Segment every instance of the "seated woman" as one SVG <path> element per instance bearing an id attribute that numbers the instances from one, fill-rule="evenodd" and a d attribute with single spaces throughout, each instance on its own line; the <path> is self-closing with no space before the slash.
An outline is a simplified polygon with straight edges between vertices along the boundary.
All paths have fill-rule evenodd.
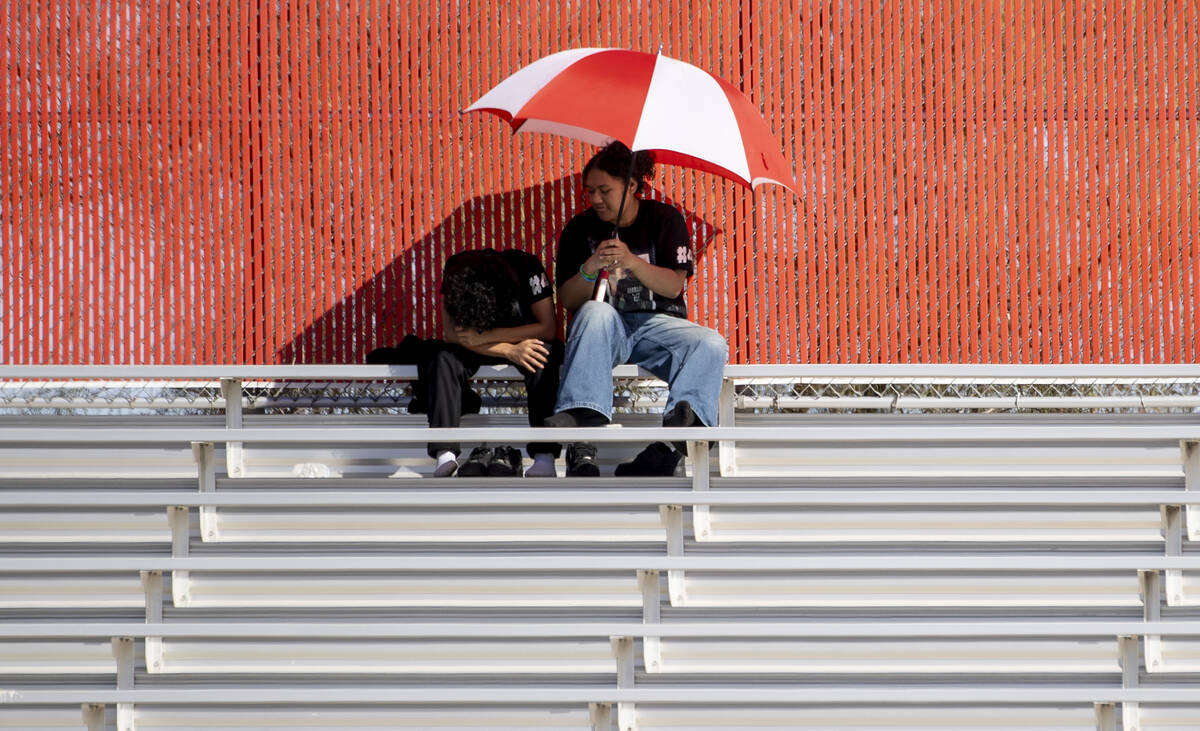
<path id="1" fill-rule="evenodd" d="M 634 154 L 623 144 L 615 141 L 598 151 L 582 170 L 590 208 L 571 219 L 561 233 L 555 266 L 560 300 L 573 315 L 568 332 L 563 376 L 554 415 L 545 421 L 548 426 L 600 426 L 611 421 L 613 400 L 612 367 L 626 362 L 640 365 L 668 383 L 669 395 L 663 418 L 664 426 L 715 425 L 723 372 L 729 349 L 720 333 L 689 321 L 683 291 L 694 266 L 691 239 L 681 212 L 669 205 L 640 197 L 654 169 L 647 153 Z M 618 466 L 616 475 L 670 476 L 683 459 L 679 447 L 656 441 L 630 462 Z M 567 476 L 598 476 L 594 444 L 575 443 L 567 449 Z M 603 268 L 609 271 L 610 293 L 604 302 L 592 300 L 593 286 Z"/>
<path id="2" fill-rule="evenodd" d="M 418 364 L 418 381 L 426 397 L 430 427 L 458 427 L 463 413 L 463 395 L 469 380 L 482 365 L 512 363 L 525 377 L 530 426 L 542 426 L 546 417 L 552 414 L 563 356 L 562 343 L 557 340 L 557 321 L 551 285 L 543 264 L 534 256 L 523 251 L 483 249 L 455 254 L 445 264 L 440 291 L 443 339 L 425 348 Z M 430 443 L 427 452 L 437 460 L 433 475 L 442 478 L 457 473 L 461 476 L 508 476 L 521 474 L 521 455 L 514 447 L 477 447 L 460 467 L 456 461 L 460 451 L 458 443 Z M 562 448 L 558 443 L 534 442 L 526 446 L 533 463 L 525 476 L 555 476 L 554 463 Z"/>

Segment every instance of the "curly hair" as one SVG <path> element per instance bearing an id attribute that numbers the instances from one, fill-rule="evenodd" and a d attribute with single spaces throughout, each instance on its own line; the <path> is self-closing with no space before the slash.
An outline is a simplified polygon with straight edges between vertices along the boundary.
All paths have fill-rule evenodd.
<path id="1" fill-rule="evenodd" d="M 583 168 L 582 174 L 585 179 L 592 169 L 598 169 L 616 178 L 623 180 L 630 172 L 630 161 L 632 156 L 634 163 L 632 179 L 638 181 L 637 194 L 644 194 L 649 188 L 648 181 L 654 177 L 654 162 L 651 153 L 644 151 L 633 152 L 623 143 L 615 139 L 596 152 Z"/>
<path id="2" fill-rule="evenodd" d="M 484 332 L 501 325 L 512 313 L 513 304 L 517 301 L 518 285 L 517 277 L 511 266 L 495 250 L 488 249 L 458 253 L 447 262 L 440 290 L 447 313 L 459 326 Z"/>

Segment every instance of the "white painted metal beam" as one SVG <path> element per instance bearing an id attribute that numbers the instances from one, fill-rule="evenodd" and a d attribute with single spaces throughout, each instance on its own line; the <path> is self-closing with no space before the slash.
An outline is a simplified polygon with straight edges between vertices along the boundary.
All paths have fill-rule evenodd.
<path id="1" fill-rule="evenodd" d="M 922 685 L 890 684 L 886 686 L 788 685 L 784 687 L 728 687 L 699 685 L 620 688 L 609 686 L 556 686 L 396 687 L 308 686 L 301 688 L 189 687 L 122 690 L 99 688 L 59 689 L 0 689 L 0 705 L 46 705 L 92 703 L 263 705 L 273 704 L 310 705 L 466 704 L 537 705 L 568 703 L 644 703 L 714 705 L 737 703 L 796 705 L 867 704 L 889 705 L 1002 704 L 1020 705 L 1123 702 L 1196 704 L 1195 687 L 1114 688 L 1110 685 L 1034 686 L 1026 683 L 1006 686 Z"/>
<path id="2" fill-rule="evenodd" d="M 0 625 L 0 639 L 75 639 L 125 637 L 256 639 L 396 639 L 461 638 L 466 639 L 511 638 L 648 637 L 671 638 L 750 638 L 767 639 L 777 637 L 860 638 L 974 638 L 1001 637 L 1022 638 L 1147 636 L 1193 636 L 1199 632 L 1197 623 L 1185 620 L 1153 622 L 1083 619 L 1007 620 L 818 621 L 732 620 L 653 623 L 629 622 L 480 622 L 476 621 L 412 622 L 304 621 L 154 622 L 7 622 Z M 1188 642 L 1188 652 L 1195 652 L 1196 642 Z"/>
<path id="3" fill-rule="evenodd" d="M 94 444 L 139 446 L 199 442 L 229 442 L 291 444 L 336 444 L 421 443 L 433 440 L 505 443 L 532 439 L 607 443 L 698 440 L 754 443 L 787 442 L 806 445 L 846 443 L 859 446 L 865 443 L 912 444 L 932 443 L 955 444 L 988 442 L 1012 444 L 1058 443 L 1177 442 L 1200 441 L 1200 423 L 1188 425 L 1170 424 L 1073 424 L 1033 425 L 1026 423 L 961 425 L 908 424 L 904 427 L 838 424 L 765 427 L 700 427 L 520 428 L 468 427 L 438 429 L 381 427 L 273 427 L 230 429 L 194 427 L 131 428 L 0 428 L 0 444 Z"/>
<path id="4" fill-rule="evenodd" d="M 1200 365 L 1187 363 L 1171 364 L 1057 364 L 1043 365 L 1021 364 L 753 364 L 724 366 L 726 376 L 735 379 L 820 379 L 813 382 L 892 379 L 976 379 L 987 382 L 1003 382 L 1008 379 L 1172 379 L 1200 378 Z M 46 380 L 51 379 L 203 379 L 216 381 L 222 378 L 254 379 L 347 380 L 415 379 L 417 367 L 405 365 L 177 365 L 161 364 L 139 365 L 0 365 L 0 379 Z M 520 378 L 515 368 L 507 366 L 486 366 L 479 376 Z M 652 374 L 632 366 L 618 366 L 613 372 L 619 376 L 653 378 Z"/>
<path id="5" fill-rule="evenodd" d="M 498 478 L 486 478 L 495 488 L 482 489 L 447 486 L 437 489 L 394 489 L 395 483 L 380 482 L 380 489 L 313 490 L 245 489 L 212 492 L 148 490 L 18 490 L 0 491 L 0 509 L 77 507 L 83 503 L 93 508 L 185 506 L 313 508 L 317 507 L 408 508 L 431 507 L 654 507 L 666 504 L 753 507 L 915 507 L 952 506 L 977 508 L 996 507 L 1139 507 L 1169 505 L 1200 505 L 1200 491 L 1143 489 L 1011 490 L 966 487 L 941 489 L 792 489 L 784 487 L 771 490 L 756 489 L 744 478 L 713 478 L 713 486 L 708 492 L 694 493 L 689 478 L 662 478 L 654 484 L 681 486 L 632 489 L 611 486 L 630 484 L 626 478 L 590 478 L 586 485 L 595 489 L 580 490 L 576 481 L 570 487 L 535 489 L 501 487 L 515 482 Z M 777 484 L 787 484 L 783 478 L 772 480 Z"/>
<path id="6" fill-rule="evenodd" d="M 1022 553 L 1006 555 L 958 555 L 905 553 L 808 556 L 752 555 L 694 555 L 684 556 L 583 554 L 575 555 L 452 556 L 431 554 L 396 556 L 358 555 L 203 556 L 171 557 L 158 556 L 128 557 L 61 556 L 57 557 L 0 557 L 0 572 L 20 574 L 164 571 L 275 572 L 412 572 L 421 573 L 467 571 L 494 572 L 614 572 L 646 570 L 773 572 L 895 572 L 1016 571 L 1040 573 L 1057 572 L 1135 572 L 1141 570 L 1200 571 L 1200 555 L 1173 556 L 1090 553 L 1082 556 L 1057 553 Z"/>

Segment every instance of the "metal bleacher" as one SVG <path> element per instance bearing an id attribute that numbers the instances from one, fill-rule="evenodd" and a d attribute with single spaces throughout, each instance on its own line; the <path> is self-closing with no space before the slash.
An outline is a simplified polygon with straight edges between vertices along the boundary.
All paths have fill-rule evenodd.
<path id="1" fill-rule="evenodd" d="M 663 385 L 631 367 L 617 369 L 621 410 L 612 428 L 539 430 L 538 437 L 599 442 L 605 475 L 594 479 L 428 478 L 424 418 L 403 413 L 413 369 L 380 366 L 4 367 L 0 367 L 0 728 L 59 729 L 1008 729 L 1200 729 L 1200 368 L 1192 366 L 728 366 L 719 426 L 685 430 L 656 427 Z M 478 379 L 486 409 L 436 439 L 519 444 L 530 439 L 510 369 L 485 369 Z M 687 470 L 676 478 L 614 478 L 610 467 L 658 439 L 689 442 Z"/>

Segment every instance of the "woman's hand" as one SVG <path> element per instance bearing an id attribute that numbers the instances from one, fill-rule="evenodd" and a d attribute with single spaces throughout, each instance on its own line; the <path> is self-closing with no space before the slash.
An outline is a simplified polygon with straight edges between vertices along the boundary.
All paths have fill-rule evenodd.
<path id="1" fill-rule="evenodd" d="M 599 244 L 592 258 L 605 268 L 611 271 L 617 269 L 632 269 L 636 262 L 643 261 L 631 252 L 625 243 L 615 237 L 604 241 Z"/>
<path id="2" fill-rule="evenodd" d="M 538 339 L 527 339 L 513 344 L 512 343 L 506 358 L 515 364 L 529 371 L 535 371 L 545 367 L 548 360 L 549 351 L 544 342 Z"/>
<path id="3" fill-rule="evenodd" d="M 594 278 L 602 270 L 607 268 L 609 264 L 608 257 L 602 256 L 598 247 L 596 251 L 586 260 L 581 267 L 581 271 Z"/>

